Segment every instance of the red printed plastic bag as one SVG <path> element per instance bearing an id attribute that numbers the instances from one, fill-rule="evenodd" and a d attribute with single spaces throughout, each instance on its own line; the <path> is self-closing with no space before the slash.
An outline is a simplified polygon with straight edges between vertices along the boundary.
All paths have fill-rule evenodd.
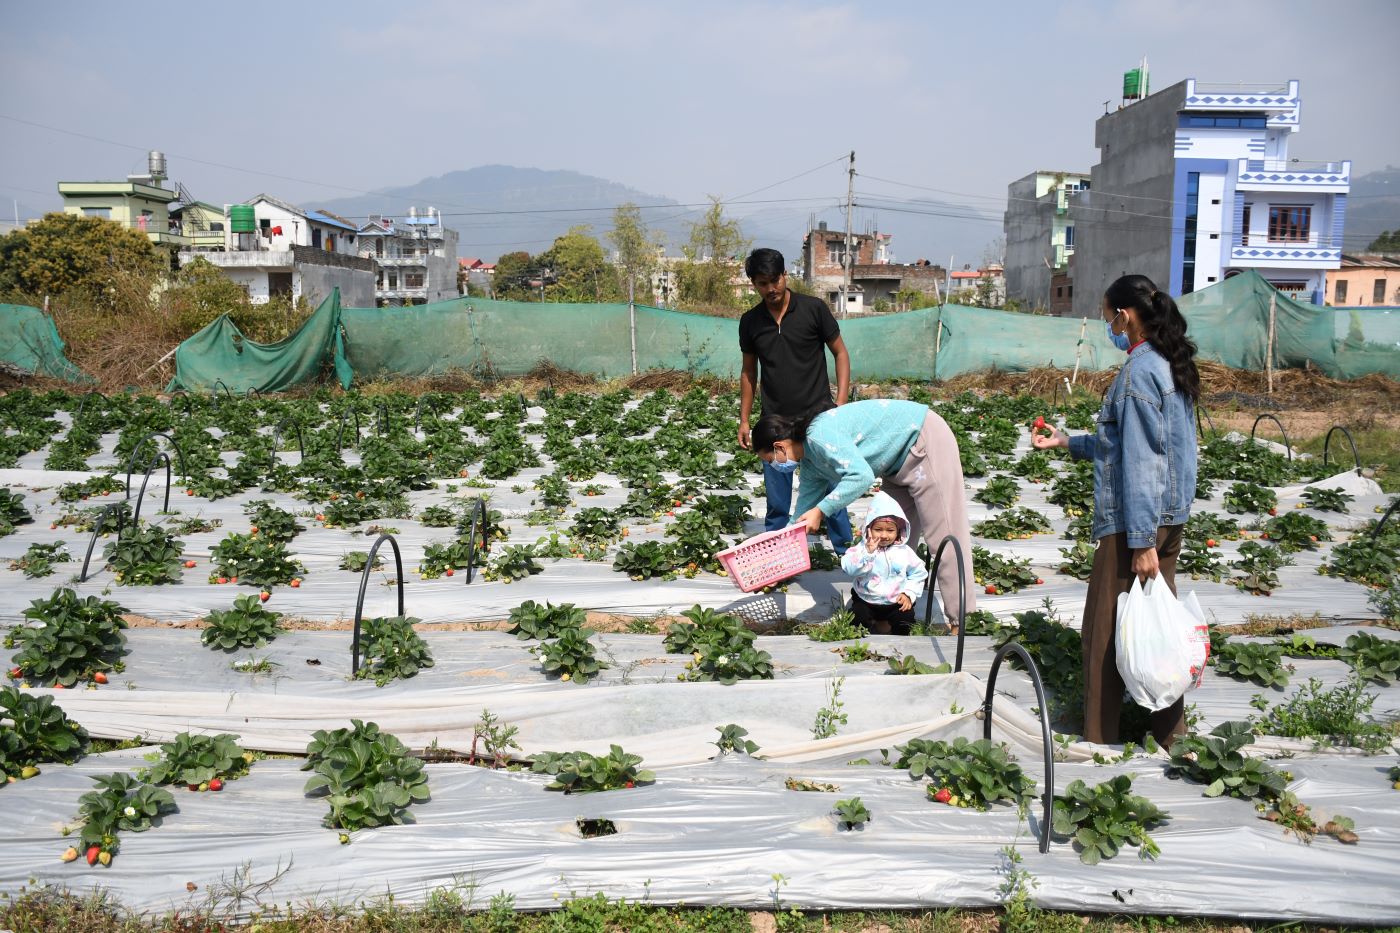
<path id="1" fill-rule="evenodd" d="M 1192 682 L 1187 690 L 1195 689 L 1201 686 L 1205 667 L 1210 653 L 1209 628 L 1194 591 L 1179 601 L 1189 617 L 1189 627 L 1188 638 L 1192 651 Z"/>
<path id="2" fill-rule="evenodd" d="M 1195 651 L 1190 640 L 1189 631 L 1194 621 L 1158 575 L 1149 579 L 1146 585 L 1135 579 L 1129 592 L 1118 597 L 1115 640 L 1117 666 L 1129 694 L 1136 703 L 1152 711 L 1168 707 L 1184 695 L 1194 679 L 1192 670 Z"/>

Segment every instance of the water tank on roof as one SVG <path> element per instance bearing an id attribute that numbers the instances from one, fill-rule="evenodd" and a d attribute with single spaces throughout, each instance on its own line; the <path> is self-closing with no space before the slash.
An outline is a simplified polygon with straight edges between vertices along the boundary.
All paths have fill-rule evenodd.
<path id="1" fill-rule="evenodd" d="M 1139 68 L 1135 68 L 1124 73 L 1123 80 L 1123 100 L 1129 100 L 1141 99 L 1147 95 L 1143 71 Z"/>
<path id="2" fill-rule="evenodd" d="M 252 205 L 236 204 L 229 207 L 230 230 L 234 233 L 256 233 L 256 221 L 255 210 Z"/>

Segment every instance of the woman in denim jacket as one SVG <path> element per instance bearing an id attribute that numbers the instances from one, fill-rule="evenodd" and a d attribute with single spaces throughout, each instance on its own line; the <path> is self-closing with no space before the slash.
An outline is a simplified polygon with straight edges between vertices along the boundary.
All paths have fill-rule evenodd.
<path id="1" fill-rule="evenodd" d="M 1095 487 L 1092 534 L 1096 547 L 1082 624 L 1085 695 L 1084 736 L 1090 742 L 1117 743 L 1124 685 L 1117 669 L 1114 637 L 1117 596 L 1130 590 L 1132 581 L 1160 575 L 1175 593 L 1175 567 L 1196 487 L 1197 461 L 1194 406 L 1201 390 L 1193 343 L 1186 335 L 1186 322 L 1172 298 L 1142 275 L 1124 275 L 1106 290 L 1103 315 L 1113 342 L 1129 354 L 1106 395 L 1095 434 L 1070 437 L 1056 430 L 1032 438 L 1035 448 L 1066 447 L 1074 459 L 1093 459 Z M 1164 747 L 1185 731 L 1183 698 L 1151 715 L 1152 735 Z"/>

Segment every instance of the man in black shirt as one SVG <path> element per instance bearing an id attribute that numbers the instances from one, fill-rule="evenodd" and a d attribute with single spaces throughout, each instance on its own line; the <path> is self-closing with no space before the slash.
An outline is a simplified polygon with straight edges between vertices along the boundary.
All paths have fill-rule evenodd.
<path id="1" fill-rule="evenodd" d="M 756 387 L 761 391 L 763 413 L 794 417 L 810 417 L 845 402 L 849 394 L 850 374 L 849 356 L 830 308 L 820 298 L 793 293 L 787 286 L 784 257 L 777 250 L 762 248 L 754 250 L 746 261 L 745 271 L 762 300 L 739 319 L 739 339 L 743 359 L 740 382 L 741 406 L 738 440 L 741 447 L 750 449 L 750 423 Z M 792 465 L 764 463 L 764 479 L 767 497 L 766 530 L 782 529 L 789 523 L 792 498 Z M 843 554 L 852 541 L 851 523 L 845 509 L 827 518 L 828 533 L 837 555 Z M 829 348 L 835 360 L 838 386 L 833 402 L 824 353 Z"/>

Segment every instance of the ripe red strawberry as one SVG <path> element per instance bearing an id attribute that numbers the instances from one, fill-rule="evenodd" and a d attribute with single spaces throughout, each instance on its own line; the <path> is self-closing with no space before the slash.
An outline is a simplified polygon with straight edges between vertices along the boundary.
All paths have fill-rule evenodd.
<path id="1" fill-rule="evenodd" d="M 1037 578 L 1035 581 L 1036 586 L 1037 585 L 1043 585 L 1045 581 L 1041 578 Z"/>
<path id="2" fill-rule="evenodd" d="M 228 583 L 228 578 L 223 576 L 217 577 L 217 583 L 222 585 Z"/>
<path id="3" fill-rule="evenodd" d="M 299 588 L 301 584 L 301 580 L 298 578 L 294 578 L 290 583 L 291 588 Z"/>
<path id="4" fill-rule="evenodd" d="M 94 674 L 93 677 L 94 682 L 98 684 L 108 684 L 108 676 L 103 672 L 99 671 Z"/>
<path id="5" fill-rule="evenodd" d="M 11 678 L 18 679 L 22 678 L 23 672 L 20 667 L 15 667 L 10 670 L 9 675 Z"/>
<path id="6" fill-rule="evenodd" d="M 65 685 L 61 683 L 55 683 L 52 689 L 59 690 L 66 689 Z"/>
<path id="7" fill-rule="evenodd" d="M 1276 516 L 1277 514 L 1277 508 L 1270 508 L 1268 513 L 1272 516 Z"/>
<path id="8" fill-rule="evenodd" d="M 264 590 L 260 592 L 259 597 L 262 602 L 265 602 L 269 600 L 271 596 L 269 592 Z"/>
<path id="9" fill-rule="evenodd" d="M 627 781 L 624 788 L 631 789 L 635 787 L 635 783 L 632 781 Z"/>
<path id="10" fill-rule="evenodd" d="M 948 787 L 941 788 L 934 794 L 933 799 L 937 802 L 946 804 L 951 800 L 951 792 Z"/>
<path id="11" fill-rule="evenodd" d="M 223 786 L 223 781 L 218 777 L 212 779 L 208 782 L 210 791 L 217 792 L 222 790 Z"/>
<path id="12" fill-rule="evenodd" d="M 986 595 L 998 595 L 998 590 L 995 585 L 988 585 L 985 589 Z"/>
<path id="13" fill-rule="evenodd" d="M 446 576 L 450 577 L 454 575 L 454 568 L 446 568 L 444 572 Z"/>
<path id="14" fill-rule="evenodd" d="M 196 566 L 196 562 L 192 560 L 188 560 L 183 563 L 186 568 L 193 568 Z"/>
<path id="15" fill-rule="evenodd" d="M 1206 548 L 1213 548 L 1217 546 L 1217 543 L 1215 539 L 1207 539 L 1206 544 Z"/>
<path id="16" fill-rule="evenodd" d="M 87 862 L 90 866 L 95 864 L 101 851 L 99 846 L 94 845 L 89 847 L 86 851 L 85 857 Z"/>
<path id="17" fill-rule="evenodd" d="M 191 488 L 186 488 L 186 496 L 195 496 L 195 491 Z"/>

